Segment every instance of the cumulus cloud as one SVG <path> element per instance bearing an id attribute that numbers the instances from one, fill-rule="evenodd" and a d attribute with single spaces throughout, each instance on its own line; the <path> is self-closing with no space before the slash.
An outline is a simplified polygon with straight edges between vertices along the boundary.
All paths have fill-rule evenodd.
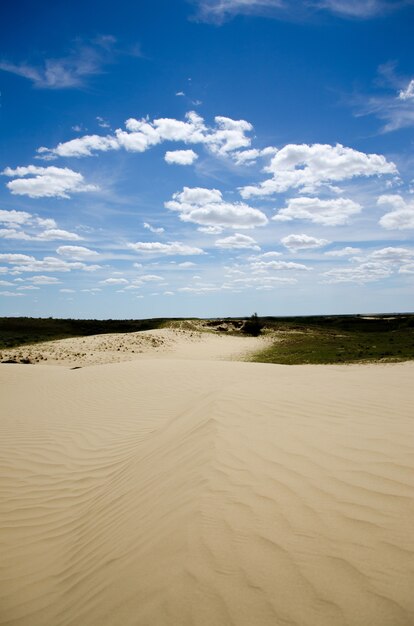
<path id="1" fill-rule="evenodd" d="M 187 256 L 204 254 L 203 250 L 199 248 L 186 245 L 180 242 L 170 242 L 166 243 L 156 242 L 136 242 L 136 243 L 127 243 L 128 248 L 140 253 L 146 254 L 163 255 L 175 256 L 176 255 L 189 255 Z"/>
<path id="2" fill-rule="evenodd" d="M 389 246 L 384 248 L 373 251 L 369 256 L 374 259 L 378 259 L 382 261 L 388 261 L 392 263 L 401 263 L 408 260 L 409 261 L 414 258 L 414 250 L 409 248 L 397 247 Z"/>
<path id="3" fill-rule="evenodd" d="M 40 284 L 45 285 L 52 285 L 60 283 L 60 281 L 55 277 L 48 276 L 42 275 L 36 275 L 38 276 L 34 276 L 30 279 L 33 284 L 38 285 Z"/>
<path id="4" fill-rule="evenodd" d="M 292 234 L 281 239 L 281 243 L 287 248 L 292 251 L 296 251 L 306 249 L 313 249 L 322 247 L 330 243 L 329 241 L 324 239 L 320 239 L 304 234 Z"/>
<path id="5" fill-rule="evenodd" d="M 0 225 L 3 224 L 7 228 L 0 228 L 0 238 L 9 239 L 32 240 L 79 240 L 82 238 L 75 233 L 63 229 L 59 229 L 54 219 L 50 218 L 42 218 L 23 211 L 9 210 L 0 210 Z M 23 226 L 26 230 L 21 230 Z"/>
<path id="6" fill-rule="evenodd" d="M 179 212 L 179 216 L 182 221 L 195 223 L 207 227 L 231 228 L 238 229 L 251 228 L 264 225 L 268 222 L 266 215 L 261 211 L 251 207 L 244 203 L 231 203 L 223 200 L 221 192 L 216 189 L 194 188 L 184 187 L 182 192 L 178 192 L 173 195 L 173 200 L 165 203 L 165 207 L 170 210 Z"/>
<path id="7" fill-rule="evenodd" d="M 32 239 L 32 237 L 28 235 L 28 234 L 21 230 L 13 229 L 9 228 L 7 229 L 0 229 L 0 238 L 5 239 L 6 239 L 28 240 Z"/>
<path id="8" fill-rule="evenodd" d="M 260 248 L 255 240 L 251 237 L 241 234 L 237 233 L 233 235 L 222 239 L 217 240 L 215 243 L 216 246 L 223 249 L 247 249 L 260 250 Z"/>
<path id="9" fill-rule="evenodd" d="M 349 282 L 363 283 L 377 281 L 390 276 L 396 271 L 403 274 L 410 273 L 409 268 L 413 264 L 414 256 L 414 249 L 403 247 L 389 246 L 380 249 L 374 250 L 361 256 L 353 257 L 351 261 L 358 264 L 351 267 L 346 267 L 334 268 L 328 271 L 323 274 L 325 281 L 330 283 Z"/>
<path id="10" fill-rule="evenodd" d="M 44 146 L 42 146 L 37 150 L 38 158 L 46 158 L 48 159 L 56 157 L 81 157 L 90 156 L 97 152 L 106 152 L 110 150 L 116 150 L 121 147 L 115 137 L 109 136 L 89 135 L 85 135 L 57 145 L 53 150 L 50 150 Z"/>
<path id="11" fill-rule="evenodd" d="M 191 165 L 199 157 L 194 151 L 190 149 L 191 150 L 184 150 L 166 151 L 164 159 L 168 164 Z"/>
<path id="12" fill-rule="evenodd" d="M 32 219 L 32 214 L 23 211 L 9 210 L 0 210 L 0 224 L 20 225 L 25 224 Z"/>
<path id="13" fill-rule="evenodd" d="M 253 271 L 257 271 L 261 272 L 270 270 L 295 271 L 310 271 L 312 268 L 303 264 L 293 262 L 279 261 L 256 261 L 250 264 Z"/>
<path id="14" fill-rule="evenodd" d="M 6 297 L 15 297 L 24 296 L 24 294 L 20 293 L 12 292 L 7 290 L 5 291 L 0 291 L 0 295 Z"/>
<path id="15" fill-rule="evenodd" d="M 165 142 L 181 142 L 187 144 L 202 144 L 210 151 L 220 156 L 232 155 L 235 151 L 250 147 L 251 139 L 245 134 L 252 130 L 252 125 L 244 120 L 236 120 L 218 115 L 214 119 L 215 125 L 211 127 L 206 126 L 203 118 L 192 110 L 185 115 L 185 121 L 169 118 L 160 118 L 152 120 L 145 118 L 140 119 L 130 118 L 125 121 L 125 129 L 117 129 L 113 135 L 100 136 L 96 135 L 87 135 L 64 142 L 59 143 L 54 149 L 43 146 L 38 149 L 38 158 L 49 159 L 59 157 L 81 157 L 90 156 L 94 154 L 122 148 L 130 152 L 143 152 L 158 144 Z M 191 164 L 197 157 L 196 153 L 190 150 L 167 151 L 166 161 L 170 163 Z"/>
<path id="16" fill-rule="evenodd" d="M 326 256 L 335 257 L 344 257 L 353 255 L 358 254 L 362 251 L 360 250 L 362 249 L 348 246 L 341 249 L 328 251 L 324 253 Z"/>
<path id="17" fill-rule="evenodd" d="M 257 149 L 252 149 L 235 151 L 231 156 L 238 165 L 248 165 L 252 164 L 256 162 L 258 158 L 265 156 L 274 155 L 279 151 L 275 148 L 270 146 L 261 150 Z"/>
<path id="18" fill-rule="evenodd" d="M 354 267 L 346 268 L 335 268 L 323 273 L 324 280 L 328 283 L 340 283 L 353 282 L 361 284 L 377 281 L 389 277 L 393 272 L 389 265 L 379 262 L 366 262 Z"/>
<path id="19" fill-rule="evenodd" d="M 6 184 L 13 195 L 26 195 L 33 198 L 46 197 L 51 197 L 70 198 L 69 193 L 93 191 L 97 190 L 98 186 L 85 184 L 83 176 L 79 173 L 67 168 L 60 168 L 52 166 L 48 167 L 39 167 L 32 165 L 25 167 L 18 167 L 14 169 L 7 167 L 3 170 L 2 174 L 8 177 L 17 177 Z"/>
<path id="20" fill-rule="evenodd" d="M 125 285 L 129 283 L 130 282 L 126 279 L 122 278 L 110 278 L 100 281 L 101 284 L 108 285 Z"/>
<path id="21" fill-rule="evenodd" d="M 291 198 L 287 202 L 287 206 L 279 211 L 272 219 L 276 221 L 307 220 L 321 225 L 330 226 L 346 224 L 351 216 L 359 213 L 362 209 L 361 205 L 349 199 L 341 198 L 326 200 L 322 200 L 318 198 L 307 197 Z"/>
<path id="22" fill-rule="evenodd" d="M 338 144 L 334 146 L 327 144 L 288 144 L 275 154 L 264 171 L 271 174 L 271 178 L 257 185 L 247 186 L 241 189 L 241 194 L 244 199 L 254 196 L 266 196 L 285 192 L 291 189 L 298 189 L 304 193 L 313 193 L 321 186 L 358 177 L 378 176 L 398 173 L 395 164 L 386 160 L 384 156 L 375 154 L 367 154 Z"/>
<path id="23" fill-rule="evenodd" d="M 401 195 L 395 194 L 390 195 L 383 195 L 379 197 L 377 202 L 379 206 L 387 206 L 391 208 L 391 211 L 383 215 L 379 221 L 379 224 L 384 228 L 390 230 L 395 229 L 399 230 L 412 229 L 414 228 L 414 201 L 405 201 Z"/>
<path id="24" fill-rule="evenodd" d="M 58 247 L 56 251 L 59 255 L 71 258 L 77 260 L 89 259 L 93 257 L 99 256 L 97 252 L 86 247 L 80 246 L 73 246 L 67 245 L 69 246 L 62 246 Z"/>
<path id="25" fill-rule="evenodd" d="M 81 240 L 81 237 L 75 233 L 61 229 L 48 229 L 38 234 L 36 238 L 42 240 Z"/>
<path id="26" fill-rule="evenodd" d="M 220 226 L 199 226 L 197 230 L 206 234 L 211 235 L 217 235 L 222 233 L 224 229 Z"/>
<path id="27" fill-rule="evenodd" d="M 13 265 L 11 271 L 15 273 L 30 272 L 35 272 L 39 271 L 46 272 L 68 272 L 74 270 L 79 270 L 91 272 L 95 271 L 101 267 L 98 265 L 90 265 L 80 262 L 70 262 L 54 257 L 47 256 L 40 260 L 37 259 L 33 256 L 12 253 L 10 254 L 5 253 L 0 255 L 0 261 Z"/>

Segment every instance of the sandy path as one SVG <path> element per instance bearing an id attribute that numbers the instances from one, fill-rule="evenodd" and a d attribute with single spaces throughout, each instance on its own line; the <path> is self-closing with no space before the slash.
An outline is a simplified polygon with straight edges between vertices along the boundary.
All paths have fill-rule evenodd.
<path id="1" fill-rule="evenodd" d="M 0 625 L 5 626 L 230 626 L 411 626 L 414 622 L 414 530 L 414 470 L 413 385 L 414 363 L 360 366 L 288 366 L 200 360 L 150 358 L 73 370 L 54 366 L 1 365 L 0 372 L 2 391 L 0 406 Z"/>

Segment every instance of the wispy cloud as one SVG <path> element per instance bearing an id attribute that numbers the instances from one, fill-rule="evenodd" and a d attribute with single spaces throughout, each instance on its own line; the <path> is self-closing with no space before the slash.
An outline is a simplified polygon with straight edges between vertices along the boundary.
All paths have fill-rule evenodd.
<path id="1" fill-rule="evenodd" d="M 407 5 L 413 4 L 413 0 L 189 0 L 197 6 L 196 20 L 220 24 L 238 15 L 256 15 L 280 19 L 303 18 L 317 12 L 323 11 L 332 13 L 342 18 L 355 19 L 370 19 L 378 17 Z"/>
<path id="2" fill-rule="evenodd" d="M 101 35 L 93 40 L 86 42 L 77 39 L 70 51 L 66 56 L 55 58 L 49 57 L 37 62 L 26 61 L 14 62 L 4 58 L 0 62 L 0 70 L 18 75 L 31 81 L 36 88 L 43 89 L 62 89 L 83 87 L 88 77 L 102 73 L 105 66 L 113 62 L 120 51 L 116 47 L 116 39 L 110 35 Z"/>
<path id="3" fill-rule="evenodd" d="M 414 79 L 411 77 L 402 76 L 397 73 L 396 62 L 392 61 L 379 66 L 376 83 L 382 89 L 374 95 L 366 97 L 361 95 L 355 98 L 356 114 L 357 117 L 372 115 L 376 117 L 384 123 L 381 129 L 381 133 L 386 133 L 409 127 L 414 126 Z"/>

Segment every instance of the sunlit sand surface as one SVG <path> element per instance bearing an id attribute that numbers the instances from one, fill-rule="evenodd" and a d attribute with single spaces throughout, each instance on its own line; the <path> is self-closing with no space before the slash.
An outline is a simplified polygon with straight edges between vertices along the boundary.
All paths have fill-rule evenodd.
<path id="1" fill-rule="evenodd" d="M 158 343 L 122 359 L 111 340 L 99 337 L 72 340 L 66 357 L 59 341 L 54 365 L 0 365 L 0 625 L 5 626 L 410 626 L 414 625 L 414 364 L 331 366 L 282 366 L 233 361 L 259 345 L 255 339 L 195 335 L 151 330 Z M 77 361 L 72 352 L 87 352 L 88 358 Z"/>

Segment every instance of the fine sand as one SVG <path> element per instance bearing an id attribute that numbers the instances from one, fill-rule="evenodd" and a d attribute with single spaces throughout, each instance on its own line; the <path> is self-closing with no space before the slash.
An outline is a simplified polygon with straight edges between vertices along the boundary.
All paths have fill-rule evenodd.
<path id="1" fill-rule="evenodd" d="M 145 334 L 160 343 L 122 357 L 105 337 L 69 340 L 68 356 L 51 359 L 61 365 L 0 364 L 0 625 L 14 626 L 414 626 L 414 364 L 335 366 L 283 366 L 229 361 L 258 346 L 255 339 L 211 336 L 164 330 Z M 93 342 L 107 341 L 109 348 L 92 349 Z M 55 354 L 63 355 L 62 342 L 58 342 Z M 73 352 L 89 354 L 82 362 Z"/>

